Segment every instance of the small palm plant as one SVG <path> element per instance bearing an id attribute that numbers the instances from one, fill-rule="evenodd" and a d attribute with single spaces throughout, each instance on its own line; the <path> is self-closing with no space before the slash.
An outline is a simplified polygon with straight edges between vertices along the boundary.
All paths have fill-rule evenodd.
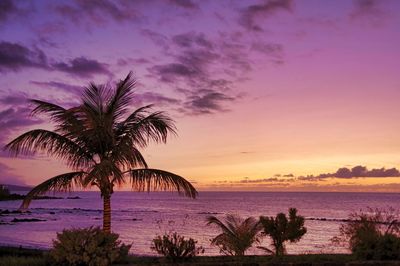
<path id="1" fill-rule="evenodd" d="M 215 224 L 223 232 L 211 240 L 211 244 L 219 247 L 222 254 L 234 256 L 241 256 L 245 255 L 246 250 L 250 248 L 254 243 L 259 243 L 259 233 L 261 229 L 259 222 L 255 218 L 251 217 L 244 219 L 238 216 L 229 214 L 225 218 L 225 222 L 221 221 L 217 217 L 213 216 L 209 216 L 207 219 L 207 225 Z"/>
<path id="2" fill-rule="evenodd" d="M 289 220 L 284 213 L 280 213 L 275 217 L 270 217 L 260 216 L 260 222 L 263 228 L 262 235 L 267 235 L 271 237 L 273 242 L 272 243 L 274 250 L 271 250 L 265 247 L 259 247 L 270 253 L 274 253 L 276 256 L 280 256 L 286 254 L 285 242 L 289 241 L 292 242 L 298 242 L 307 231 L 304 225 L 305 218 L 297 215 L 297 209 L 291 207 L 289 210 Z"/>
<path id="3" fill-rule="evenodd" d="M 126 183 L 131 183 L 133 190 L 139 191 L 162 190 L 176 190 L 192 198 L 196 198 L 197 192 L 191 184 L 181 176 L 162 170 L 149 168 L 139 149 L 147 146 L 150 141 L 165 143 L 170 133 L 175 134 L 175 127 L 172 119 L 163 112 L 151 112 L 151 104 L 132 111 L 133 89 L 136 83 L 130 72 L 126 78 L 120 81 L 114 89 L 106 85 L 99 86 L 92 83 L 83 91 L 81 105 L 70 108 L 64 108 L 55 104 L 39 100 L 30 100 L 34 107 L 32 114 L 46 114 L 55 125 L 55 130 L 35 129 L 21 135 L 6 145 L 5 149 L 10 151 L 13 155 L 30 154 L 41 151 L 64 161 L 74 170 L 51 178 L 36 186 L 26 195 L 21 208 L 27 208 L 34 197 L 49 191 L 68 191 L 75 187 L 96 187 L 100 190 L 103 201 L 103 230 L 107 233 L 111 233 L 111 198 L 115 186 L 120 186 Z"/>

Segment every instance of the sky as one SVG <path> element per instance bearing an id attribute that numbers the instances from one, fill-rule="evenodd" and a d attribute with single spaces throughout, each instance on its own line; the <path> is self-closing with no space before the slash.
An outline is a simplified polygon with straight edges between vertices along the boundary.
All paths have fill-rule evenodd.
<path id="1" fill-rule="evenodd" d="M 151 144 L 143 153 L 150 167 L 168 170 L 185 177 L 199 190 L 294 191 L 355 191 L 400 192 L 400 97 L 400 0 L 256 0 L 252 1 L 170 0 L 121 0 L 21 1 L 1 0 L 0 5 L 0 142 L 1 147 L 30 128 L 53 128 L 45 117 L 32 117 L 27 99 L 34 98 L 53 102 L 68 107 L 79 104 L 79 95 L 89 82 L 113 84 L 133 70 L 137 83 L 132 110 L 150 103 L 155 104 L 154 110 L 166 111 L 175 120 L 179 135 L 162 145 Z M 34 185 L 67 170 L 64 164 L 42 154 L 20 158 L 12 158 L 4 150 L 0 154 L 0 183 Z"/>

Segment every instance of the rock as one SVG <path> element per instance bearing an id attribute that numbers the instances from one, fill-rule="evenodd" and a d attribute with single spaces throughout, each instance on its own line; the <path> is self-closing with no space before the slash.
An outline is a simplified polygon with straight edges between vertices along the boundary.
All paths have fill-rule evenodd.
<path id="1" fill-rule="evenodd" d="M 34 218 L 21 218 L 23 219 L 14 218 L 11 222 L 36 222 L 47 221 L 45 220 Z"/>
<path id="2" fill-rule="evenodd" d="M 67 197 L 67 199 L 81 199 L 81 197 L 77 196 L 73 196 L 75 197 Z"/>

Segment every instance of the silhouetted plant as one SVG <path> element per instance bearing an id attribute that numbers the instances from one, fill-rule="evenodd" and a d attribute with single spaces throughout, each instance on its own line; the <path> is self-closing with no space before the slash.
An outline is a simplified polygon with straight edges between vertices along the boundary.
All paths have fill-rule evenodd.
<path id="1" fill-rule="evenodd" d="M 358 212 L 354 212 L 349 215 L 348 222 L 340 226 L 340 232 L 339 236 L 332 239 L 332 241 L 338 244 L 346 244 L 348 247 L 357 258 L 371 260 L 391 260 L 400 259 L 400 232 L 399 213 L 392 208 L 386 209 L 374 209 L 368 208 L 366 212 L 362 211 Z"/>
<path id="2" fill-rule="evenodd" d="M 207 219 L 207 224 L 209 225 L 213 224 L 217 226 L 221 229 L 222 233 L 218 235 L 211 240 L 211 244 L 219 247 L 222 254 L 229 255 L 241 256 L 245 255 L 246 250 L 250 248 L 254 243 L 259 243 L 259 233 L 261 229 L 259 222 L 255 218 L 251 217 L 244 219 L 238 216 L 229 214 L 225 218 L 224 222 L 220 220 L 214 216 L 209 216 Z"/>
<path id="3" fill-rule="evenodd" d="M 123 245 L 118 239 L 118 234 L 103 232 L 99 227 L 91 227 L 89 228 L 63 230 L 62 233 L 57 233 L 57 239 L 53 241 L 53 248 L 50 252 L 50 256 L 55 265 L 77 265 L 100 266 L 107 266 L 112 264 L 113 262 L 120 261 L 127 257 L 131 245 Z"/>
<path id="4" fill-rule="evenodd" d="M 286 253 L 285 242 L 289 241 L 292 242 L 298 242 L 307 231 L 304 225 L 305 218 L 297 215 L 297 210 L 294 208 L 289 208 L 289 219 L 284 213 L 280 213 L 275 217 L 270 217 L 260 216 L 260 222 L 263 228 L 262 235 L 267 235 L 271 237 L 272 241 L 273 250 L 269 249 L 265 247 L 259 247 L 262 249 L 277 256 L 282 255 Z"/>
<path id="5" fill-rule="evenodd" d="M 200 254 L 204 253 L 204 249 L 202 246 L 196 247 L 197 241 L 191 238 L 185 240 L 184 236 L 180 236 L 175 232 L 171 234 L 166 234 L 162 236 L 158 236 L 153 239 L 151 249 L 155 251 L 159 254 L 165 256 L 165 257 L 174 261 L 190 258 Z"/>
<path id="6" fill-rule="evenodd" d="M 125 183 L 131 183 L 133 190 L 141 191 L 160 190 L 175 190 L 195 199 L 197 192 L 194 187 L 182 177 L 172 173 L 156 169 L 149 169 L 147 163 L 139 150 L 146 147 L 150 141 L 161 142 L 165 143 L 169 134 L 175 134 L 175 127 L 172 119 L 162 112 L 151 112 L 151 105 L 142 107 L 132 112 L 133 89 L 136 83 L 130 72 L 125 79 L 118 82 L 114 90 L 107 85 L 99 86 L 92 83 L 83 91 L 81 104 L 67 109 L 55 104 L 39 100 L 30 100 L 34 107 L 32 114 L 46 114 L 55 125 L 54 131 L 42 129 L 37 129 L 26 132 L 7 144 L 5 148 L 15 155 L 35 153 L 39 151 L 47 152 L 47 154 L 63 160 L 72 168 L 73 172 L 65 173 L 51 178 L 33 188 L 26 196 L 21 206 L 22 209 L 27 208 L 32 200 L 38 195 L 44 194 L 49 191 L 68 191 L 75 187 L 96 187 L 100 190 L 103 201 L 103 230 L 111 233 L 111 197 L 114 191 L 114 186 L 119 186 Z"/>
<path id="7" fill-rule="evenodd" d="M 8 188 L 4 185 L 0 185 L 0 198 L 1 198 L 5 197 L 4 198 L 10 195 L 10 192 Z"/>

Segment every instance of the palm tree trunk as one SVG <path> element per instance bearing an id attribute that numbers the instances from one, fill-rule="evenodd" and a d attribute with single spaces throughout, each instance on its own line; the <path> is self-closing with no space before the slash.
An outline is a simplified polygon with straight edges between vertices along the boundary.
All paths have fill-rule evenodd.
<path id="1" fill-rule="evenodd" d="M 109 195 L 104 195 L 103 198 L 103 231 L 106 233 L 111 233 L 111 196 Z"/>

